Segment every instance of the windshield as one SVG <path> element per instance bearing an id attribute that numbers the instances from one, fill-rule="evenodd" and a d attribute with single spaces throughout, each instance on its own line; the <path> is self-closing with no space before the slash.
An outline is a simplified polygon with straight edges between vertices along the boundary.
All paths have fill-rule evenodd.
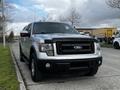
<path id="1" fill-rule="evenodd" d="M 48 34 L 57 33 L 61 33 L 74 34 L 78 34 L 78 32 L 73 28 L 69 25 L 67 24 L 61 23 L 57 23 L 43 22 L 38 22 L 40 23 L 35 23 L 34 26 L 33 34 Z"/>

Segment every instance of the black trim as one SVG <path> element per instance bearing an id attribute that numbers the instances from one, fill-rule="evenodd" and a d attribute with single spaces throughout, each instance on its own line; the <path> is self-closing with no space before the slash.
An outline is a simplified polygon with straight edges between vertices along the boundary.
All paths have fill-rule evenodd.
<path id="1" fill-rule="evenodd" d="M 77 59 L 65 60 L 66 59 L 62 60 L 64 59 L 58 60 L 39 60 L 38 58 L 37 62 L 39 70 L 44 71 L 56 71 L 62 70 L 66 69 L 64 70 L 68 69 L 66 70 L 72 70 L 72 69 L 76 70 L 80 69 L 78 70 L 90 69 L 92 67 L 98 67 L 102 64 L 102 57 L 98 57 L 96 58 L 81 59 Z M 50 63 L 51 65 L 51 67 L 50 68 L 46 68 L 45 65 L 46 63 Z M 101 63 L 99 63 L 100 61 Z"/>
<path id="2" fill-rule="evenodd" d="M 61 55 L 65 55 L 78 54 L 93 54 L 95 50 L 93 49 L 95 49 L 94 46 L 94 42 L 93 41 L 89 41 L 83 40 L 85 41 L 58 41 L 56 42 L 56 46 L 57 54 Z M 80 46 L 82 48 L 79 49 L 75 49 L 74 47 L 76 46 Z"/>
<path id="3" fill-rule="evenodd" d="M 46 38 L 45 43 L 54 43 L 58 41 L 92 41 L 98 43 L 98 40 L 97 40 L 93 38 L 54 38 L 51 40 L 47 39 Z"/>

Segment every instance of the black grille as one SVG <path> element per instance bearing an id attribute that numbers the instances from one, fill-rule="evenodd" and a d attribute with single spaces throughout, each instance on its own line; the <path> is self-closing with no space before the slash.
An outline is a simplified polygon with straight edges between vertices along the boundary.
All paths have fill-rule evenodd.
<path id="1" fill-rule="evenodd" d="M 56 42 L 57 52 L 58 55 L 69 54 L 90 54 L 94 53 L 94 41 L 86 40 L 88 41 L 58 41 Z"/>

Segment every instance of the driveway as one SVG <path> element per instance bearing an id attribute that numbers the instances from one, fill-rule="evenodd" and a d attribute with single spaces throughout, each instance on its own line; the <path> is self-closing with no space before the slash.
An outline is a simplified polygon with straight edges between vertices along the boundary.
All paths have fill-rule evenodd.
<path id="1" fill-rule="evenodd" d="M 19 66 L 22 73 L 23 77 L 28 89 L 31 90 L 120 90 L 120 50 L 116 50 L 111 48 L 102 48 L 103 58 L 103 64 L 100 68 L 97 74 L 93 77 L 86 77 L 77 75 L 73 76 L 65 76 L 67 75 L 59 76 L 55 76 L 49 77 L 43 81 L 41 82 L 35 83 L 31 80 L 30 71 L 25 63 L 21 62 L 20 63 L 19 56 L 19 45 L 17 41 L 16 43 L 12 44 L 12 49 L 15 56 L 17 60 Z"/>

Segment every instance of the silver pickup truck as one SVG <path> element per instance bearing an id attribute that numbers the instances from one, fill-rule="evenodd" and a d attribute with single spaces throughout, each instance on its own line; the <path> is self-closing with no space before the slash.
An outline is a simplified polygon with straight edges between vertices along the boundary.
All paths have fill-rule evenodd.
<path id="1" fill-rule="evenodd" d="M 69 25 L 64 23 L 52 22 L 34 22 L 25 27 L 21 33 L 20 34 L 20 40 L 19 44 L 20 48 L 20 61 L 25 61 L 29 66 L 31 73 L 32 80 L 36 82 L 39 81 L 43 79 L 43 75 L 45 72 L 49 73 L 53 73 L 53 72 L 57 73 L 68 72 L 80 72 L 85 71 L 86 73 L 85 75 L 93 76 L 94 75 L 97 73 L 99 67 L 102 63 L 102 59 L 100 46 L 97 40 L 92 38 L 89 36 L 81 35 L 73 28 Z"/>

